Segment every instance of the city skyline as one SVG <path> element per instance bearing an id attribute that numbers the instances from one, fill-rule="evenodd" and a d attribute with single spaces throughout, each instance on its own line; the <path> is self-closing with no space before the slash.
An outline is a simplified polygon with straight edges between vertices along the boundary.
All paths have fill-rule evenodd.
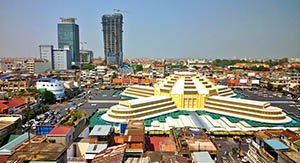
<path id="1" fill-rule="evenodd" d="M 130 1 L 128 2 L 116 1 L 108 3 L 104 1 L 88 1 L 75 1 L 71 4 L 66 1 L 39 1 L 31 0 L 26 2 L 18 1 L 0 1 L 0 18 L 2 22 L 0 28 L 0 57 L 39 57 L 38 45 L 42 44 L 57 45 L 57 39 L 56 26 L 58 18 L 71 16 L 77 18 L 77 23 L 80 27 L 80 36 L 81 40 L 87 42 L 86 49 L 90 49 L 94 51 L 95 56 L 104 58 L 103 38 L 101 28 L 101 16 L 104 14 L 113 14 L 115 9 L 124 10 L 124 29 L 123 48 L 124 58 L 218 58 L 272 58 L 295 57 L 299 56 L 300 52 L 300 47 L 298 46 L 300 42 L 300 2 L 291 0 L 287 1 L 245 1 L 241 2 L 228 0 L 228 1 L 211 2 L 201 1 L 188 1 L 188 3 L 177 1 L 172 2 L 172 6 L 170 1 L 160 2 L 146 2 Z"/>

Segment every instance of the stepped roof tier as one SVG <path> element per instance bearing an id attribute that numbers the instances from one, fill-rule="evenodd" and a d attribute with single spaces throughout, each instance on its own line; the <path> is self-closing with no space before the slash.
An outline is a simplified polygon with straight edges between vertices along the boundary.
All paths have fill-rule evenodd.
<path id="1" fill-rule="evenodd" d="M 266 123 L 287 123 L 292 120 L 279 108 L 271 106 L 269 102 L 263 102 L 233 98 L 234 92 L 226 86 L 222 85 L 217 85 L 208 79 L 193 72 L 175 72 L 174 74 L 169 76 L 155 84 L 153 87 L 147 86 L 134 85 L 126 89 L 121 95 L 138 99 L 119 102 L 119 104 L 111 107 L 102 117 L 105 120 L 111 122 L 126 122 L 131 119 L 148 119 L 179 110 L 199 110 L 203 109 L 210 112 L 248 119 Z"/>
<path id="2" fill-rule="evenodd" d="M 146 119 L 159 116 L 165 114 L 177 111 L 177 109 L 174 103 L 170 97 L 166 96 L 150 96 L 152 97 L 147 97 L 143 98 L 130 100 L 126 101 L 120 101 L 118 105 L 112 106 L 107 112 L 107 113 L 102 116 L 102 119 L 112 122 L 126 122 L 129 120 L 136 119 Z"/>

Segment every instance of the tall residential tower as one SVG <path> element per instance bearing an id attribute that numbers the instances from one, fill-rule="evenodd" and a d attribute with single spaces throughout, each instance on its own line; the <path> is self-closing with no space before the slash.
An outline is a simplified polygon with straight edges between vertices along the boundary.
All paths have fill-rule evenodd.
<path id="1" fill-rule="evenodd" d="M 78 65 L 80 64 L 80 60 L 79 53 L 80 52 L 79 47 L 79 27 L 75 22 L 76 19 L 75 18 L 67 17 L 63 17 L 65 18 L 61 18 L 60 17 L 61 21 L 57 26 L 58 34 L 58 48 L 62 49 L 69 48 L 70 50 L 72 63 Z"/>
<path id="2" fill-rule="evenodd" d="M 123 64 L 123 60 L 122 37 L 122 30 L 123 18 L 122 14 L 118 13 L 116 13 L 112 15 L 103 15 L 102 18 L 103 34 L 104 46 L 105 60 L 107 65 L 117 65 L 119 66 Z"/>

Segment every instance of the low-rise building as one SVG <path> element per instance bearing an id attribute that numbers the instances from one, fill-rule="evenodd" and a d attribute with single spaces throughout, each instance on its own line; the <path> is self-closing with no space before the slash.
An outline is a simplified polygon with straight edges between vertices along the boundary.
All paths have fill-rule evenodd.
<path id="1" fill-rule="evenodd" d="M 56 126 L 47 134 L 48 140 L 53 143 L 60 143 L 66 145 L 67 147 L 73 142 L 73 138 L 74 128 L 71 126 Z"/>
<path id="2" fill-rule="evenodd" d="M 101 152 L 107 148 L 107 144 L 94 144 L 90 143 L 88 146 L 88 147 L 85 154 L 85 159 L 88 161 L 90 161 L 95 158 L 96 155 Z"/>
<path id="3" fill-rule="evenodd" d="M 7 163 L 26 162 L 30 162 L 41 163 L 50 162 L 63 163 L 67 162 L 66 147 L 65 145 L 57 143 L 37 142 L 32 141 L 29 143 L 25 143 L 20 147 L 8 158 Z"/>
<path id="4" fill-rule="evenodd" d="M 26 68 L 29 73 L 34 74 L 41 74 L 46 72 L 47 71 L 52 69 L 51 67 L 51 63 L 47 61 L 49 60 L 44 59 L 40 58 L 42 59 L 30 59 L 26 61 Z"/>
<path id="5" fill-rule="evenodd" d="M 249 146 L 249 150 L 247 155 L 250 163 L 263 162 L 267 163 L 272 162 L 281 162 L 279 163 L 296 162 L 294 161 L 290 161 L 292 160 L 296 160 L 300 158 L 300 154 L 297 150 L 297 140 L 295 144 L 290 141 L 298 139 L 296 133 L 292 133 L 292 131 L 288 130 L 277 129 L 273 129 L 271 130 L 265 130 L 257 131 L 254 138 L 250 144 Z M 290 154 L 293 153 L 293 155 Z"/>
<path id="6" fill-rule="evenodd" d="M 113 138 L 114 128 L 110 125 L 95 125 L 91 132 L 90 131 L 89 137 L 89 141 L 90 143 L 105 144 L 112 144 L 113 142 Z"/>
<path id="7" fill-rule="evenodd" d="M 126 144 L 122 144 L 122 145 L 113 146 L 106 149 L 97 154 L 91 162 L 92 163 L 109 163 L 114 162 L 118 163 L 120 162 L 124 162 L 125 148 L 126 150 Z"/>
<path id="8" fill-rule="evenodd" d="M 199 128 L 192 129 L 186 128 L 173 128 L 171 131 L 171 135 L 176 144 L 177 152 L 182 155 L 189 158 L 192 152 L 200 152 L 207 151 L 214 158 L 217 153 L 217 148 L 213 142 L 208 138 L 204 132 L 204 131 Z"/>
<path id="9" fill-rule="evenodd" d="M 89 50 L 80 50 L 80 64 L 89 64 L 93 62 L 93 55 L 94 57 L 93 51 Z"/>
<path id="10" fill-rule="evenodd" d="M 27 97 L 21 97 L 17 98 L 13 98 L 4 100 L 0 100 L 0 113 L 5 114 L 20 113 L 24 111 L 26 109 L 32 104 L 29 98 Z"/>
<path id="11" fill-rule="evenodd" d="M 16 91 L 25 91 L 29 89 L 30 87 L 30 80 L 27 78 L 17 77 L 9 76 L 5 76 L 0 79 L 0 90 L 3 91 L 11 91 L 9 92 Z"/>
<path id="12" fill-rule="evenodd" d="M 126 149 L 126 155 L 128 155 L 139 156 L 143 154 L 145 147 L 145 139 L 144 135 L 145 131 L 144 122 L 143 120 L 129 120 L 125 134 L 124 139 L 124 143 L 126 143 L 127 144 Z"/>
<path id="13" fill-rule="evenodd" d="M 288 146 L 293 150 L 300 152 L 300 149 L 298 145 L 297 147 L 297 142 L 300 142 L 300 135 L 297 133 L 288 129 L 284 131 L 280 134 L 280 136 L 281 140 Z"/>
<path id="14" fill-rule="evenodd" d="M 0 144 L 2 144 L 5 139 L 11 134 L 15 132 L 19 129 L 20 129 L 21 125 L 21 116 L 4 115 L 2 114 L 0 118 Z"/>
<path id="15" fill-rule="evenodd" d="M 207 163 L 214 163 L 214 162 L 209 153 L 207 152 L 193 152 L 191 155 L 193 162 L 198 163 L 202 163 L 200 162 Z"/>
<path id="16" fill-rule="evenodd" d="M 39 79 L 38 79 L 36 83 L 36 87 L 37 89 L 42 91 L 43 90 L 47 90 L 52 92 L 55 96 L 56 100 L 62 100 L 64 97 L 64 84 L 60 81 L 56 79 L 50 78 L 41 78 Z"/>
<path id="17" fill-rule="evenodd" d="M 4 72 L 5 72 L 13 70 L 18 70 L 22 69 L 23 65 L 23 62 L 18 60 L 13 60 L 3 59 L 5 60 L 0 60 L 0 70 Z"/>
<path id="18" fill-rule="evenodd" d="M 34 137 L 34 135 L 30 133 L 27 132 L 17 137 L 11 141 L 4 145 L 0 148 L 0 156 L 9 156 L 13 154 L 17 149 L 20 145 L 29 139 Z"/>
<path id="19" fill-rule="evenodd" d="M 300 153 L 295 151 L 279 151 L 277 152 L 278 156 L 277 162 L 280 163 L 299 163 L 300 161 Z"/>

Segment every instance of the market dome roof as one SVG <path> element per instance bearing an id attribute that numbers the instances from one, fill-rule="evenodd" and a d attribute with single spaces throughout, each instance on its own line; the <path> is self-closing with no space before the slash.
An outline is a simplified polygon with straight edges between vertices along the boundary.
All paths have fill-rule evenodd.
<path id="1" fill-rule="evenodd" d="M 204 77 L 198 75 L 197 73 L 193 72 L 176 72 L 172 75 L 159 82 L 156 84 L 155 88 L 157 92 L 175 94 L 196 94 L 209 95 L 211 91 L 212 92 L 216 92 L 217 86 Z"/>

